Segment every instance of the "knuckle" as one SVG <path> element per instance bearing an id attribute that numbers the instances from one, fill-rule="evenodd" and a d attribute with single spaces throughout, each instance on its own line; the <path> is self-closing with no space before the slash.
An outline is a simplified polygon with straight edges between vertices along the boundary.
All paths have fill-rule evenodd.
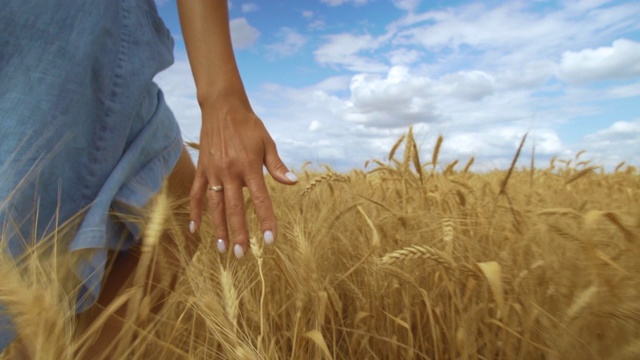
<path id="1" fill-rule="evenodd" d="M 261 231 L 263 232 L 267 230 L 271 230 L 273 231 L 276 227 L 276 223 L 274 219 L 269 219 L 267 220 L 262 220 L 260 223 Z"/>
<path id="2" fill-rule="evenodd" d="M 227 211 L 235 213 L 244 211 L 243 210 L 243 208 L 244 204 L 240 202 L 232 201 L 234 202 L 229 202 L 227 205 Z"/>
<path id="3" fill-rule="evenodd" d="M 227 230 L 226 226 L 219 225 L 217 226 L 214 225 L 214 232 L 217 240 L 218 239 L 225 239 L 228 237 Z"/>
<path id="4" fill-rule="evenodd" d="M 265 146 L 275 149 L 277 147 L 275 142 L 271 136 L 267 135 L 264 140 Z"/>
<path id="5" fill-rule="evenodd" d="M 243 167 L 243 165 L 247 162 L 249 158 L 249 154 L 242 152 L 234 155 L 222 156 L 217 162 L 218 166 L 224 171 L 227 171 Z"/>
<path id="6" fill-rule="evenodd" d="M 204 195 L 204 190 L 202 185 L 201 187 L 201 182 L 196 180 L 191 187 L 189 192 L 189 196 L 192 201 L 196 201 L 201 199 Z"/>
<path id="7" fill-rule="evenodd" d="M 208 197 L 208 205 L 211 210 L 219 210 L 222 206 L 223 202 L 219 199 L 214 194 L 210 194 Z"/>
<path id="8" fill-rule="evenodd" d="M 253 202 L 255 206 L 260 208 L 269 207 L 271 206 L 271 202 L 270 198 L 268 194 L 261 193 L 253 196 Z"/>
<path id="9" fill-rule="evenodd" d="M 233 240 L 234 243 L 237 244 L 244 245 L 248 243 L 248 235 L 245 233 L 242 233 L 234 235 Z"/>
<path id="10" fill-rule="evenodd" d="M 277 160 L 277 158 L 272 161 L 272 168 L 277 172 L 283 172 L 288 169 L 286 167 L 278 158 Z"/>
<path id="11" fill-rule="evenodd" d="M 194 200 L 196 200 L 202 196 L 202 192 L 199 188 L 195 187 L 192 187 L 189 194 L 191 199 Z"/>

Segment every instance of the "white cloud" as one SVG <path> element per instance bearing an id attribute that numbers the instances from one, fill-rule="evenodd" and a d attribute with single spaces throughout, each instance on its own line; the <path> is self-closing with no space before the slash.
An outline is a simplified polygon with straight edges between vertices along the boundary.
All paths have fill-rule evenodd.
<path id="1" fill-rule="evenodd" d="M 422 53 L 414 49 L 400 48 L 390 51 L 387 55 L 391 65 L 409 65 L 418 62 L 422 56 Z"/>
<path id="2" fill-rule="evenodd" d="M 633 29 L 637 26 L 635 20 L 640 14 L 640 4 L 626 3 L 614 6 L 600 7 L 600 2 L 584 1 L 579 6 L 563 8 L 548 12 L 532 11 L 531 4 L 524 2 L 510 2 L 493 7 L 479 3 L 420 13 L 409 12 L 406 16 L 388 25 L 385 35 L 374 37 L 368 34 L 361 35 L 345 33 L 326 36 L 327 41 L 314 52 L 315 58 L 320 64 L 339 67 L 356 72 L 382 72 L 387 70 L 387 65 L 407 65 L 422 61 L 422 66 L 429 66 L 432 70 L 445 74 L 462 67 L 489 68 L 502 77 L 496 78 L 499 86 L 522 87 L 543 84 L 558 73 L 557 59 L 559 54 L 568 49 L 582 49 L 623 29 Z M 385 59 L 378 54 L 382 48 L 386 52 Z"/>
<path id="3" fill-rule="evenodd" d="M 259 6 L 257 4 L 253 3 L 243 3 L 241 7 L 241 11 L 244 13 L 253 12 L 259 10 Z"/>
<path id="4" fill-rule="evenodd" d="M 234 47 L 239 49 L 251 47 L 257 40 L 261 33 L 255 28 L 250 25 L 245 17 L 241 18 L 234 19 L 230 21 L 230 27 L 232 42 Z"/>
<path id="5" fill-rule="evenodd" d="M 455 130 L 445 137 L 445 142 L 443 143 L 442 152 L 449 155 L 444 157 L 449 157 L 453 159 L 457 156 L 463 158 L 467 158 L 473 156 L 483 158 L 487 158 L 500 157 L 505 166 L 513 157 L 524 135 L 527 134 L 526 149 L 530 149 L 535 144 L 536 156 L 547 155 L 555 155 L 563 150 L 562 143 L 558 135 L 554 130 L 547 128 L 541 128 L 531 131 L 526 127 L 509 125 L 511 126 L 497 126 L 488 131 L 475 131 Z M 525 156 L 521 155 L 521 159 Z"/>
<path id="6" fill-rule="evenodd" d="M 493 48 L 502 46 L 519 44 L 537 34 L 538 36 L 553 33 L 560 25 L 557 20 L 550 16 L 544 23 L 537 16 L 526 11 L 521 4 L 509 3 L 490 9 L 481 4 L 475 4 L 439 11 L 431 11 L 420 14 L 408 15 L 396 24 L 407 29 L 400 32 L 399 37 L 410 43 L 420 44 L 429 49 L 436 49 L 445 47 L 456 48 L 465 45 L 481 48 Z"/>
<path id="7" fill-rule="evenodd" d="M 529 144 L 534 144 L 535 148 L 536 156 L 543 155 L 549 155 L 551 156 L 567 152 L 561 140 L 559 135 L 553 130 L 545 128 L 541 129 L 537 129 L 530 134 L 529 140 Z"/>
<path id="8" fill-rule="evenodd" d="M 309 88 L 310 89 L 317 90 L 329 93 L 333 93 L 348 88 L 350 80 L 350 76 L 337 76 L 333 77 L 327 78 L 326 79 L 316 84 Z"/>
<path id="9" fill-rule="evenodd" d="M 326 27 L 326 23 L 324 20 L 320 19 L 315 19 L 308 24 L 308 29 L 311 30 L 321 30 L 325 28 Z"/>
<path id="10" fill-rule="evenodd" d="M 302 17 L 308 21 L 307 28 L 310 30 L 321 30 L 325 28 L 326 24 L 325 20 L 318 18 L 314 12 L 310 10 L 303 10 L 302 13 Z"/>
<path id="11" fill-rule="evenodd" d="M 475 156 L 477 160 L 476 171 L 508 166 L 523 135 L 529 131 L 529 144 L 536 143 L 536 154 L 542 159 L 565 152 L 566 148 L 552 125 L 559 119 L 565 120 L 574 109 L 540 110 L 536 106 L 546 107 L 551 105 L 535 99 L 533 90 L 518 90 L 497 86 L 497 75 L 482 71 L 455 72 L 436 78 L 413 70 L 405 66 L 394 66 L 385 75 L 366 73 L 330 78 L 307 88 L 291 88 L 275 85 L 265 88 L 257 100 L 269 124 L 276 124 L 273 129 L 278 139 L 283 140 L 282 151 L 293 161 L 306 161 L 327 162 L 344 169 L 361 166 L 366 159 L 384 158 L 396 138 L 412 124 L 424 159 L 429 157 L 438 134 L 444 134 L 446 146 L 441 154 L 443 162 Z M 297 125 L 292 119 L 310 119 Z M 346 82 L 350 88 L 347 94 L 342 93 Z M 337 156 L 331 158 L 324 157 L 333 153 Z"/>
<path id="12" fill-rule="evenodd" d="M 472 101 L 477 101 L 493 93 L 495 88 L 495 82 L 492 76 L 482 71 L 475 70 L 473 71 L 463 71 L 451 74 L 448 74 L 442 77 L 440 86 L 443 92 L 449 95 L 463 100 Z"/>
<path id="13" fill-rule="evenodd" d="M 320 122 L 316 120 L 313 120 L 310 124 L 308 130 L 310 132 L 315 132 L 319 130 L 322 126 Z"/>
<path id="14" fill-rule="evenodd" d="M 608 140 L 616 142 L 616 141 L 635 140 L 640 140 L 640 119 L 633 121 L 619 121 L 614 123 L 608 128 L 596 132 L 596 133 L 586 136 L 586 140 Z M 638 146 L 640 146 L 639 142 Z"/>
<path id="15" fill-rule="evenodd" d="M 380 40 L 375 38 L 370 35 L 355 35 L 347 33 L 331 35 L 325 37 L 328 41 L 313 52 L 317 62 L 321 64 L 334 65 L 338 65 L 352 71 L 373 72 L 379 72 L 386 71 L 388 67 L 384 64 L 380 62 L 358 54 L 363 51 L 372 50 L 376 48 L 380 45 Z"/>
<path id="16" fill-rule="evenodd" d="M 350 97 L 346 100 L 342 117 L 347 121 L 379 127 L 404 127 L 416 123 L 436 123 L 447 121 L 456 115 L 467 111 L 473 113 L 473 107 L 479 108 L 481 104 L 472 104 L 494 93 L 495 89 L 493 77 L 486 73 L 480 71 L 462 72 L 454 73 L 435 79 L 425 75 L 411 73 L 408 67 L 401 66 L 393 66 L 385 77 L 369 74 L 357 74 L 352 77 L 350 85 Z M 478 115 L 470 115 L 463 116 L 472 119 L 478 119 Z M 494 117 L 498 120 L 507 114 Z M 512 107 L 505 107 L 505 111 Z M 487 114 L 496 115 L 492 112 Z"/>
<path id="17" fill-rule="evenodd" d="M 184 140 L 198 141 L 200 135 L 201 113 L 196 97 L 196 89 L 188 60 L 179 57 L 171 67 L 157 75 L 153 80 L 159 85 L 163 92 L 166 101 L 174 114 L 180 125 Z"/>
<path id="18" fill-rule="evenodd" d="M 351 97 L 346 103 L 344 119 L 348 121 L 381 127 L 399 127 L 418 122 L 431 122 L 439 120 L 439 115 L 433 101 L 428 101 L 434 84 L 428 78 L 412 76 L 406 67 L 395 66 L 391 68 L 385 78 L 375 75 L 360 74 L 353 76 L 350 86 Z"/>
<path id="19" fill-rule="evenodd" d="M 610 2 L 610 0 L 575 0 L 573 1 L 566 1 L 564 5 L 568 8 L 567 9 L 573 12 L 582 12 L 587 11 L 598 8 Z"/>
<path id="20" fill-rule="evenodd" d="M 416 9 L 420 2 L 420 0 L 393 0 L 393 3 L 397 8 L 408 11 L 412 11 Z"/>
<path id="21" fill-rule="evenodd" d="M 612 169 L 624 160 L 628 164 L 637 166 L 640 162 L 640 118 L 630 121 L 619 121 L 614 123 L 609 127 L 595 132 L 586 136 L 582 142 L 573 146 L 576 151 L 584 149 L 587 151 L 586 158 L 592 159 L 597 163 L 604 165 L 608 170 Z"/>
<path id="22" fill-rule="evenodd" d="M 278 57 L 285 57 L 293 55 L 297 53 L 307 42 L 307 38 L 301 34 L 290 28 L 282 27 L 277 35 L 281 40 L 280 42 L 273 44 L 267 46 L 267 48 L 273 56 Z"/>
<path id="23" fill-rule="evenodd" d="M 611 87 L 605 91 L 608 98 L 623 98 L 636 97 L 640 97 L 640 82 L 636 82 L 631 84 Z"/>
<path id="24" fill-rule="evenodd" d="M 545 60 L 532 60 L 517 67 L 513 67 L 505 69 L 497 74 L 496 81 L 498 86 L 507 89 L 513 89 L 537 87 L 545 83 L 552 78 L 556 70 L 556 66 L 553 62 Z"/>
<path id="25" fill-rule="evenodd" d="M 321 0 L 321 2 L 328 5 L 333 7 L 338 6 L 349 3 L 351 3 L 355 5 L 362 5 L 366 4 L 370 0 Z"/>
<path id="26" fill-rule="evenodd" d="M 625 39 L 618 39 L 609 47 L 601 47 L 594 49 L 585 49 L 577 52 L 569 51 L 563 53 L 560 65 L 560 75 L 562 79 L 572 82 L 580 82 L 609 79 L 621 79 L 640 76 L 640 43 Z"/>
<path id="27" fill-rule="evenodd" d="M 590 46 L 595 42 L 601 42 L 620 31 L 637 29 L 637 19 L 640 14 L 640 3 L 632 2 L 600 7 L 600 2 L 586 1 L 580 2 L 580 6 L 571 7 L 575 2 L 562 2 L 562 7 L 552 11 L 542 12 L 533 10 L 534 4 L 529 2 L 506 2 L 494 7 L 478 3 L 422 13 L 409 13 L 404 17 L 388 26 L 395 34 L 393 41 L 397 46 L 417 45 L 426 48 L 432 53 L 447 50 L 451 51 L 449 57 L 455 60 L 458 56 L 464 64 L 468 64 L 471 57 L 477 65 L 514 66 L 536 59 L 554 60 L 563 51 L 580 49 Z M 451 66 L 459 66 L 459 62 L 453 62 Z"/>

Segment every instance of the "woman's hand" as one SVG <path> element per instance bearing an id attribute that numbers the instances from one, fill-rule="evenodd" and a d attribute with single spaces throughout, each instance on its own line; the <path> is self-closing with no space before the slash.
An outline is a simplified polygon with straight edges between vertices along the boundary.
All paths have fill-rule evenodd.
<path id="1" fill-rule="evenodd" d="M 298 180 L 289 172 L 278 156 L 275 145 L 260 119 L 255 115 L 249 103 L 237 66 L 231 43 L 227 4 L 227 0 L 177 0 L 182 31 L 198 94 L 198 99 L 202 112 L 202 123 L 200 143 L 200 153 L 194 182 L 191 192 L 191 215 L 190 231 L 195 232 L 200 226 L 205 196 L 214 226 L 219 250 L 224 253 L 233 241 L 234 254 L 239 258 L 246 253 L 248 245 L 248 235 L 242 187 L 248 187 L 261 227 L 265 244 L 273 243 L 277 232 L 276 223 L 271 201 L 264 181 L 263 166 L 267 167 L 270 174 L 278 181 L 285 184 L 293 184 Z"/>
<path id="2" fill-rule="evenodd" d="M 225 252 L 232 242 L 236 258 L 242 258 L 248 249 L 248 233 L 244 206 L 243 187 L 247 186 L 256 211 L 265 243 L 273 244 L 277 232 L 275 216 L 264 178 L 263 165 L 274 179 L 283 184 L 294 184 L 298 179 L 289 171 L 278 155 L 275 144 L 262 122 L 253 112 L 246 100 L 241 97 L 216 101 L 202 106 L 202 123 L 200 143 L 200 150 L 195 179 L 191 193 L 191 219 L 196 228 L 200 225 L 205 197 L 214 227 L 219 252 Z M 221 191 L 211 190 L 217 186 L 223 186 Z"/>

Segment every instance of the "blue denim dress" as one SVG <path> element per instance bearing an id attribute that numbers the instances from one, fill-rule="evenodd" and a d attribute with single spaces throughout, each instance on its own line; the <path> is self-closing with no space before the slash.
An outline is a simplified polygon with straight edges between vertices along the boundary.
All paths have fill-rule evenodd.
<path id="1" fill-rule="evenodd" d="M 120 220 L 111 210 L 144 206 L 173 168 L 181 152 L 182 144 L 179 128 L 160 91 L 151 79 L 173 62 L 173 40 L 157 13 L 153 0 L 10 0 L 2 2 L 0 13 L 0 250 L 18 260 L 27 248 L 82 211 L 82 220 L 67 250 L 84 252 L 83 260 L 74 270 L 82 283 L 76 311 L 82 311 L 94 303 L 100 291 L 108 250 L 126 248 L 134 244 L 137 234 L 136 227 Z M 10 318 L 0 303 L 0 352 L 14 339 L 15 333 Z"/>

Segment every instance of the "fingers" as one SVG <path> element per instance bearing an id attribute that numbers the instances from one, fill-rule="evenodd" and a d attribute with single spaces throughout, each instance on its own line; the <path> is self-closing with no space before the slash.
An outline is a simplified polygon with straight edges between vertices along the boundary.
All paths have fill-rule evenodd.
<path id="1" fill-rule="evenodd" d="M 214 228 L 214 232 L 216 239 L 216 244 L 217 248 L 220 253 L 225 253 L 229 245 L 229 240 L 227 225 L 227 219 L 225 210 L 224 187 L 221 191 L 207 190 L 208 209 Z M 219 181 L 209 182 L 209 187 L 214 186 L 218 186 L 223 183 Z"/>
<path id="2" fill-rule="evenodd" d="M 227 181 L 225 186 L 220 180 L 209 181 L 206 177 L 197 175 L 194 182 L 190 196 L 191 214 L 190 231 L 195 232 L 200 226 L 203 209 L 203 199 L 206 195 L 209 213 L 214 229 L 218 251 L 224 253 L 231 247 L 236 258 L 242 258 L 248 249 L 248 235 L 242 186 L 232 185 L 232 181 Z M 250 191 L 262 226 L 266 243 L 273 243 L 275 231 L 275 220 L 271 203 L 263 177 L 261 175 L 259 180 L 251 181 Z M 220 191 L 215 191 L 209 188 L 220 185 L 224 187 Z"/>
<path id="3" fill-rule="evenodd" d="M 206 159 L 200 158 L 199 168 L 192 188 L 190 201 L 191 205 L 191 220 L 190 229 L 193 233 L 200 228 L 204 197 L 206 196 L 208 207 L 214 229 L 218 250 L 222 253 L 232 249 L 237 258 L 242 258 L 248 250 L 249 241 L 243 192 L 243 186 L 247 186 L 260 224 L 264 242 L 268 245 L 274 243 L 277 232 L 277 225 L 274 213 L 272 201 L 269 195 L 262 170 L 263 163 L 273 178 L 280 183 L 291 185 L 296 183 L 298 179 L 285 165 L 278 155 L 275 143 L 267 133 L 266 138 L 262 135 L 261 144 L 253 148 L 255 152 L 263 152 L 255 161 L 236 161 L 230 162 L 223 159 Z M 213 186 L 223 186 L 222 191 L 208 190 Z"/>
<path id="4" fill-rule="evenodd" d="M 245 216 L 244 199 L 242 190 L 242 186 L 233 185 L 228 182 L 223 191 L 227 221 L 231 231 L 233 243 L 233 250 L 236 258 L 242 258 L 248 249 L 248 234 L 246 220 Z"/>
<path id="5" fill-rule="evenodd" d="M 228 245 L 228 234 L 226 217 L 225 212 L 224 192 L 219 192 L 208 190 L 211 183 L 205 175 L 198 168 L 190 194 L 190 220 L 189 229 L 191 233 L 195 233 L 200 228 L 203 210 L 205 195 L 207 200 L 208 209 L 214 228 L 218 251 L 222 253 L 226 252 Z M 218 180 L 215 184 L 221 184 Z"/>
<path id="6" fill-rule="evenodd" d="M 290 172 L 278 155 L 276 146 L 273 140 L 269 137 L 265 142 L 265 164 L 270 175 L 277 181 L 284 184 L 290 185 L 295 184 L 298 180 L 295 174 Z"/>
<path id="7" fill-rule="evenodd" d="M 272 202 L 265 183 L 263 174 L 260 173 L 246 179 L 246 184 L 249 190 L 255 210 L 257 216 L 259 220 L 265 244 L 270 245 L 274 243 L 277 231 L 276 226 L 276 220 L 273 209 Z"/>
<path id="8" fill-rule="evenodd" d="M 196 231 L 200 226 L 203 208 L 203 202 L 207 187 L 208 182 L 205 176 L 201 171 L 197 171 L 190 193 L 190 220 L 189 229 L 192 234 L 196 232 Z"/>

